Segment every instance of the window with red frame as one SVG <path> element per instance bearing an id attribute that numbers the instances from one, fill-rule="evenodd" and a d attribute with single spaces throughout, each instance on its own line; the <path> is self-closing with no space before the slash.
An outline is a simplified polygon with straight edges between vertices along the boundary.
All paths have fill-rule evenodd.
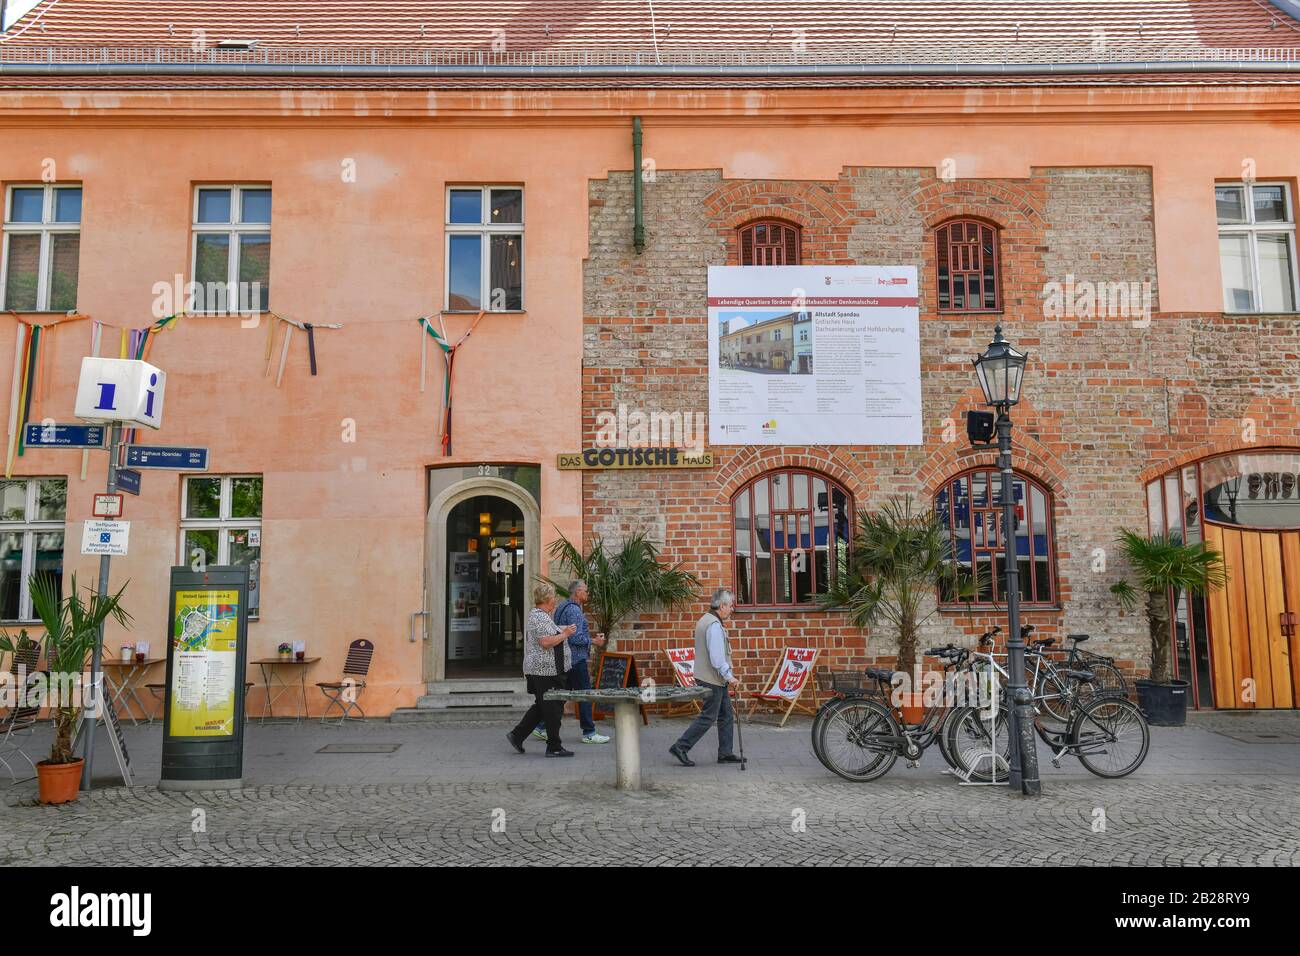
<path id="1" fill-rule="evenodd" d="M 828 585 L 846 570 L 852 526 L 852 499 L 842 487 L 819 473 L 788 468 L 763 474 L 741 489 L 733 499 L 733 521 L 736 604 L 752 606 L 794 606 L 811 604 L 815 595 L 827 593 Z"/>
<path id="2" fill-rule="evenodd" d="M 999 232 L 997 228 L 981 221 L 960 219 L 944 223 L 936 229 L 937 245 L 938 304 L 939 311 L 996 311 L 1001 309 L 1000 285 Z"/>
<path id="3" fill-rule="evenodd" d="M 973 585 L 969 599 L 978 605 L 1001 604 L 1007 596 L 1002 523 L 1001 473 L 993 468 L 982 468 L 959 475 L 942 487 L 935 498 L 936 513 L 951 545 L 950 564 Z M 1013 484 L 1017 554 L 1021 600 L 1027 604 L 1053 605 L 1056 598 L 1056 564 L 1051 499 L 1047 491 L 1034 480 L 1016 473 Z M 944 603 L 966 602 L 969 596 L 957 594 L 950 585 L 943 587 L 940 596 Z"/>
<path id="4" fill-rule="evenodd" d="M 746 225 L 739 230 L 741 265 L 765 266 L 800 265 L 800 251 L 801 237 L 799 227 L 779 221 L 761 221 Z"/>

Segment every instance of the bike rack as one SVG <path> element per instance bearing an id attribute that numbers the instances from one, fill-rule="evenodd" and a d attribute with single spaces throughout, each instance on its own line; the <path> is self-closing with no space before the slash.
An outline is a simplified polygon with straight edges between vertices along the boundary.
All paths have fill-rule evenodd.
<path id="1" fill-rule="evenodd" d="M 999 679 L 996 669 L 990 667 L 988 671 L 990 709 L 992 730 L 990 734 L 990 748 L 989 755 L 991 771 L 991 779 L 987 781 L 972 781 L 968 772 L 964 774 L 953 768 L 943 771 L 961 778 L 960 786 L 1006 786 L 1009 776 L 1009 768 L 1001 781 L 997 776 L 998 757 L 996 743 L 996 719 L 1000 697 Z"/>

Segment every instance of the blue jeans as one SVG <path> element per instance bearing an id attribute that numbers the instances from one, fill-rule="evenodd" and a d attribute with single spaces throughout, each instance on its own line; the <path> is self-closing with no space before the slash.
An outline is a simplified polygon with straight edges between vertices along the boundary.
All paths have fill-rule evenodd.
<path id="1" fill-rule="evenodd" d="M 588 689 L 592 687 L 588 659 L 575 660 L 572 666 L 566 673 L 566 685 L 568 690 L 583 690 Z M 579 722 L 583 736 L 588 736 L 595 733 L 592 704 L 588 702 L 579 702 Z M 544 722 L 539 722 L 536 729 L 544 729 Z"/>
<path id="2" fill-rule="evenodd" d="M 700 713 L 678 740 L 675 745 L 686 751 L 690 750 L 716 722 L 718 729 L 718 754 L 719 758 L 733 755 L 734 714 L 727 685 L 719 686 L 700 681 L 699 685 L 708 688 L 711 692 Z"/>

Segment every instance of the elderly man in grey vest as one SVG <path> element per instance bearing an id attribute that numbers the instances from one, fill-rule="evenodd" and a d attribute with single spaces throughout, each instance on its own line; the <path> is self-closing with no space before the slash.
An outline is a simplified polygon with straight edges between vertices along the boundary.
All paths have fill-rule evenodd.
<path id="1" fill-rule="evenodd" d="M 694 766 L 695 762 L 688 757 L 689 751 L 715 723 L 718 728 L 718 763 L 741 763 L 742 759 L 732 752 L 735 718 L 728 690 L 740 684 L 732 669 L 732 654 L 724 622 L 729 619 L 734 608 L 734 597 L 731 591 L 722 588 L 713 594 L 709 612 L 701 617 L 695 627 L 695 682 L 710 689 L 710 695 L 697 718 L 670 748 L 670 752 L 683 766 Z"/>

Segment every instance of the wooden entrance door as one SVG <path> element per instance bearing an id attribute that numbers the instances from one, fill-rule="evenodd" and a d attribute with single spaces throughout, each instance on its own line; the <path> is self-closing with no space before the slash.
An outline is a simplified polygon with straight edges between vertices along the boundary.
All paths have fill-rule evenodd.
<path id="1" fill-rule="evenodd" d="M 1214 700 L 1218 708 L 1290 708 L 1300 705 L 1296 690 L 1300 685 L 1300 598 L 1300 531 L 1275 532 L 1239 529 L 1205 522 L 1206 545 L 1222 554 L 1228 577 L 1227 586 L 1211 591 L 1207 598 L 1210 626 Z"/>

